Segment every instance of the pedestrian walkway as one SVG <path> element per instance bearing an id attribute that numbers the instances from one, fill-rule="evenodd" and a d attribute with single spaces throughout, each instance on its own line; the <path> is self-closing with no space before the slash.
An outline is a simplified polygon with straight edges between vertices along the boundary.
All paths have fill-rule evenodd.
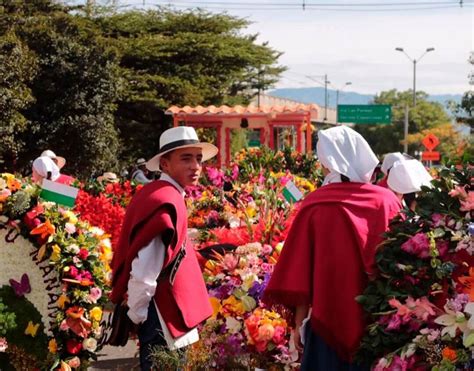
<path id="1" fill-rule="evenodd" d="M 88 369 L 91 371 L 101 371 L 105 370 L 122 371 L 138 371 L 139 367 L 138 348 L 136 340 L 129 340 L 125 347 L 121 347 L 105 346 L 98 354 L 98 360 L 92 363 L 92 366 Z"/>

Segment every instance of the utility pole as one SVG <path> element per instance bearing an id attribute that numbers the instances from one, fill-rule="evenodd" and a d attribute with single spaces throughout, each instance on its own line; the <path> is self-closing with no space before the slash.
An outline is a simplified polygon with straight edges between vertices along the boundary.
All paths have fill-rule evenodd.
<path id="1" fill-rule="evenodd" d="M 405 108 L 404 125 L 404 153 L 408 153 L 408 133 L 409 115 L 409 109 L 408 104 L 405 104 Z"/>
<path id="2" fill-rule="evenodd" d="M 327 87 L 330 82 L 329 80 L 328 82 L 327 74 L 323 75 L 313 75 L 315 76 L 308 75 L 304 75 L 308 78 L 313 81 L 318 83 L 319 84 L 324 86 L 325 104 L 325 111 L 323 121 L 327 121 L 328 98 L 328 91 Z M 324 80 L 322 83 L 321 81 L 316 79 L 317 78 L 324 78 Z"/>

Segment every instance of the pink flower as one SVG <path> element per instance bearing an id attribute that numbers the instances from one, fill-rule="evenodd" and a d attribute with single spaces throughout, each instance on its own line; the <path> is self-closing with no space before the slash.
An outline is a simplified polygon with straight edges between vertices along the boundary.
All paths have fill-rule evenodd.
<path id="1" fill-rule="evenodd" d="M 238 177 L 239 173 L 239 169 L 238 165 L 234 164 L 234 166 L 232 168 L 231 178 L 232 180 L 236 180 Z"/>
<path id="2" fill-rule="evenodd" d="M 233 254 L 226 254 L 223 259 L 223 264 L 226 269 L 231 271 L 235 269 L 237 266 L 239 262 L 239 259 Z"/>
<path id="3" fill-rule="evenodd" d="M 270 255 L 271 254 L 273 250 L 272 246 L 268 244 L 264 244 L 262 248 L 262 254 L 266 255 Z"/>
<path id="4" fill-rule="evenodd" d="M 258 332 L 257 339 L 259 341 L 263 341 L 267 342 L 273 338 L 275 332 L 275 328 L 270 324 L 264 324 L 258 328 Z"/>
<path id="5" fill-rule="evenodd" d="M 87 301 L 91 303 L 95 303 L 100 299 L 102 295 L 102 291 L 101 289 L 97 287 L 94 287 L 90 289 L 90 293 L 87 298 Z"/>
<path id="6" fill-rule="evenodd" d="M 468 196 L 464 187 L 456 186 L 455 187 L 455 188 L 449 192 L 449 195 L 452 197 L 458 197 L 462 199 L 466 198 Z"/>
<path id="7" fill-rule="evenodd" d="M 274 265 L 267 263 L 262 263 L 261 266 L 262 271 L 266 273 L 270 273 L 274 271 L 273 270 Z"/>
<path id="8" fill-rule="evenodd" d="M 59 327 L 61 331 L 67 331 L 69 329 L 69 325 L 67 324 L 66 320 L 63 320 L 60 325 L 60 327 Z"/>
<path id="9" fill-rule="evenodd" d="M 444 257 L 447 253 L 448 251 L 449 245 L 448 241 L 444 240 L 440 240 L 436 241 L 436 246 L 438 250 L 439 254 L 440 257 Z"/>
<path id="10" fill-rule="evenodd" d="M 460 210 L 463 211 L 469 211 L 474 209 L 474 193 L 473 191 L 469 191 L 465 200 L 462 200 L 460 201 L 461 205 Z"/>
<path id="11" fill-rule="evenodd" d="M 210 167 L 206 167 L 207 176 L 213 185 L 217 187 L 221 187 L 223 185 L 224 181 L 224 173 L 220 170 L 216 168 Z"/>
<path id="12" fill-rule="evenodd" d="M 444 219 L 443 215 L 439 214 L 440 213 L 436 213 L 431 216 L 433 223 L 433 227 L 437 227 L 444 224 L 444 222 L 443 224 Z"/>
<path id="13" fill-rule="evenodd" d="M 77 368 L 79 367 L 81 363 L 80 359 L 76 356 L 75 356 L 67 362 L 70 367 L 73 368 Z"/>
<path id="14" fill-rule="evenodd" d="M 74 234 L 76 232 L 76 228 L 74 224 L 70 223 L 66 223 L 65 225 L 65 229 L 67 233 L 72 234 Z"/>
<path id="15" fill-rule="evenodd" d="M 426 234 L 422 233 L 418 233 L 412 237 L 403 244 L 401 245 L 401 249 L 404 251 L 417 256 L 421 258 L 425 258 L 429 257 L 429 250 L 430 246 L 429 244 L 429 240 Z"/>
<path id="16" fill-rule="evenodd" d="M 89 255 L 89 251 L 87 249 L 83 248 L 81 248 L 77 255 L 81 260 L 83 260 L 87 259 L 88 255 Z"/>
<path id="17" fill-rule="evenodd" d="M 285 340 L 286 329 L 282 326 L 275 326 L 274 331 L 273 338 L 272 338 L 274 343 L 278 345 L 279 344 L 283 343 Z"/>
<path id="18" fill-rule="evenodd" d="M 402 318 L 398 315 L 396 314 L 392 316 L 391 316 L 388 324 L 386 328 L 388 330 L 397 330 L 399 329 L 401 324 L 402 324 L 401 319 Z"/>
<path id="19" fill-rule="evenodd" d="M 7 340 L 5 338 L 1 337 L 0 338 L 0 353 L 5 352 L 8 347 Z"/>

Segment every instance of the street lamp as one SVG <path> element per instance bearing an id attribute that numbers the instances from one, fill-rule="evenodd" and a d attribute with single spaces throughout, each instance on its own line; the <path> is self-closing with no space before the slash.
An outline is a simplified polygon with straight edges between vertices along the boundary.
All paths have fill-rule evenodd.
<path id="1" fill-rule="evenodd" d="M 417 106 L 416 105 L 416 68 L 417 62 L 419 62 L 423 57 L 423 56 L 429 52 L 434 51 L 435 49 L 431 47 L 426 49 L 424 53 L 417 59 L 412 58 L 405 52 L 403 48 L 399 47 L 398 47 L 394 50 L 404 53 L 407 57 L 413 64 L 413 107 Z"/>
<path id="2" fill-rule="evenodd" d="M 350 82 L 345 82 L 345 83 L 341 88 L 337 89 L 336 90 L 336 110 L 339 102 L 339 92 L 343 90 L 346 86 L 352 85 L 352 82 L 348 81 Z"/>

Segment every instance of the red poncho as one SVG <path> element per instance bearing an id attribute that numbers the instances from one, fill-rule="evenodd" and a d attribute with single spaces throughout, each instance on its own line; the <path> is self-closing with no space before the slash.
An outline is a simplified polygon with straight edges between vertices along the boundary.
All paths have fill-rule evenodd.
<path id="1" fill-rule="evenodd" d="M 314 331 L 344 359 L 350 361 L 354 353 L 358 349 L 365 326 L 363 309 L 355 300 L 356 296 L 361 294 L 366 286 L 369 275 L 374 272 L 376 247 L 382 240 L 382 235 L 387 229 L 389 221 L 401 208 L 399 201 L 391 191 L 378 186 L 362 183 L 337 183 L 327 185 L 310 194 L 304 201 L 300 210 L 293 223 L 278 262 L 265 292 L 265 301 L 280 303 L 292 307 L 300 305 L 312 306 L 311 324 Z"/>

